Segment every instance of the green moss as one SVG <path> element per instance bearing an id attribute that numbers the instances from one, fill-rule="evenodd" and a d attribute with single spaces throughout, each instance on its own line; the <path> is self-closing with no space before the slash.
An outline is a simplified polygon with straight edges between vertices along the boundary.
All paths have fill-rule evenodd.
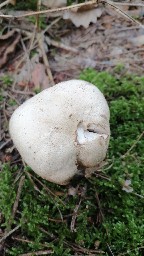
<path id="1" fill-rule="evenodd" d="M 13 8 L 16 10 L 28 10 L 26 11 L 31 10 L 36 10 L 37 8 L 37 0 L 32 0 L 28 1 L 22 0 L 17 0 L 16 4 Z"/>
<path id="2" fill-rule="evenodd" d="M 123 76 L 117 73 L 113 76 L 106 72 L 97 72 L 91 69 L 87 69 L 79 77 L 96 85 L 104 94 L 109 104 L 111 115 L 111 138 L 107 158 L 108 166 L 104 167 L 102 175 L 109 177 L 107 179 L 93 175 L 89 180 L 84 179 L 80 180 L 79 191 L 86 187 L 86 194 L 81 198 L 81 202 L 75 224 L 76 232 L 72 232 L 70 228 L 71 220 L 74 210 L 80 199 L 80 194 L 73 196 L 68 196 L 68 187 L 59 186 L 41 179 L 43 186 L 36 180 L 37 176 L 28 168 L 24 171 L 26 176 L 21 196 L 17 213 L 13 222 L 16 225 L 21 224 L 21 228 L 17 231 L 17 235 L 30 242 L 13 241 L 12 247 L 7 245 L 7 250 L 6 255 L 14 255 L 41 250 L 50 249 L 54 251 L 54 255 L 75 255 L 78 246 L 88 249 L 95 249 L 96 240 L 100 244 L 99 249 L 105 251 L 107 256 L 111 255 L 108 248 L 107 244 L 109 245 L 114 255 L 119 255 L 124 252 L 126 256 L 143 256 L 144 250 L 139 247 L 144 247 L 144 215 L 143 211 L 144 201 L 144 190 L 143 186 L 144 174 L 143 170 L 144 160 L 144 148 L 143 137 L 138 139 L 144 130 L 143 114 L 144 106 L 144 77 L 139 77 L 127 75 Z M 7 227 L 15 199 L 19 181 L 15 182 L 14 181 L 18 171 L 18 167 L 12 167 L 5 165 L 0 175 L 0 205 L 3 217 L 2 228 Z M 122 189 L 126 179 L 131 179 L 131 186 L 134 192 L 128 193 Z M 31 177 L 36 185 L 27 177 L 27 172 L 33 175 Z M 80 255 L 88 255 L 84 251 Z M 99 198 L 100 207 L 97 198 L 97 194 Z M 43 187 L 46 186 L 47 190 Z"/>
<path id="3" fill-rule="evenodd" d="M 13 81 L 12 77 L 8 75 L 4 75 L 6 76 L 2 76 L 0 77 L 0 81 L 3 85 L 3 89 L 4 87 L 5 89 L 10 86 L 12 85 Z"/>

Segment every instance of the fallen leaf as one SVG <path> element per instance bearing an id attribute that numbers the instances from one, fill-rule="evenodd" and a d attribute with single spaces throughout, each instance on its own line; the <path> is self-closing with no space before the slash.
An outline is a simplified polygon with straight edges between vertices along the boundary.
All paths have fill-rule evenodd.
<path id="1" fill-rule="evenodd" d="M 70 187 L 69 187 L 68 191 L 68 195 L 72 196 L 76 196 L 78 188 L 77 190 L 77 186 L 76 188 L 72 186 Z"/>
<path id="2" fill-rule="evenodd" d="M 122 190 L 127 191 L 125 192 L 129 193 L 133 192 L 133 188 L 129 185 L 131 185 L 131 181 L 132 180 L 128 179 L 124 181 Z"/>
<path id="3" fill-rule="evenodd" d="M 102 8 L 92 8 L 94 9 L 90 9 L 86 11 L 79 11 L 75 12 L 76 10 L 75 11 L 73 10 L 74 11 L 68 10 L 64 11 L 63 18 L 64 19 L 70 19 L 76 27 L 82 26 L 86 28 L 88 28 L 89 24 L 91 23 L 95 23 L 97 22 L 97 18 L 101 16 L 102 14 Z"/>
<path id="4" fill-rule="evenodd" d="M 43 64 L 39 63 L 37 64 L 36 64 L 32 72 L 31 77 L 31 82 L 33 82 L 35 88 L 38 89 L 44 90 L 45 89 L 49 87 L 49 81 L 48 77 L 45 72 L 45 66 Z"/>
<path id="5" fill-rule="evenodd" d="M 12 53 L 14 52 L 17 45 L 20 40 L 21 35 L 16 31 L 14 30 L 10 31 L 7 34 L 0 36 L 0 68 L 2 67 L 8 62 L 10 58 Z"/>
<path id="6" fill-rule="evenodd" d="M 46 75 L 45 68 L 44 64 L 40 63 L 39 62 L 39 58 L 40 58 L 39 54 L 35 54 L 28 62 L 24 64 L 19 73 L 20 74 L 17 74 L 15 78 L 19 86 L 24 87 L 27 85 L 32 88 L 35 89 L 39 89 L 43 90 L 49 87 L 50 87 L 50 82 L 48 76 Z"/>

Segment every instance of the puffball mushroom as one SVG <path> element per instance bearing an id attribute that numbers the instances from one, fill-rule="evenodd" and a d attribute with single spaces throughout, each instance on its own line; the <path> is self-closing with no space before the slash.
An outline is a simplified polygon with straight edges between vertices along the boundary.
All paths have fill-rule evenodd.
<path id="1" fill-rule="evenodd" d="M 41 177 L 52 182 L 63 185 L 68 183 L 73 176 L 79 173 L 80 169 L 96 167 L 105 158 L 109 142 L 110 133 L 109 120 L 109 109 L 106 101 L 103 95 L 97 87 L 85 81 L 79 80 L 71 80 L 69 81 L 61 82 L 54 86 L 45 90 L 28 100 L 15 110 L 10 120 L 9 128 L 12 139 L 21 156 L 28 165 Z"/>

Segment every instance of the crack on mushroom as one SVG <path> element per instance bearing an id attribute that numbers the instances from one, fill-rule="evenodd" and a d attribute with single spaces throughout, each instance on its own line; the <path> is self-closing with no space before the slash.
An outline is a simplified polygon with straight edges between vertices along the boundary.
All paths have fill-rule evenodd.
<path id="1" fill-rule="evenodd" d="M 78 145 L 84 144 L 84 143 L 92 141 L 96 139 L 97 135 L 102 137 L 106 140 L 108 137 L 108 135 L 102 132 L 101 131 L 95 124 L 90 124 L 86 125 L 85 123 L 81 121 L 81 123 L 80 121 L 77 127 L 76 136 L 76 141 Z"/>

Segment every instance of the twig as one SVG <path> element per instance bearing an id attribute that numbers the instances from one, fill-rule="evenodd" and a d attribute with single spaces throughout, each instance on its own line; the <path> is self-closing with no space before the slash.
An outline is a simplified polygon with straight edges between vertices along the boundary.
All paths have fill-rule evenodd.
<path id="1" fill-rule="evenodd" d="M 144 199 L 144 196 L 141 195 L 137 193 L 133 192 L 130 193 L 134 195 L 135 195 L 143 199 Z"/>
<path id="2" fill-rule="evenodd" d="M 91 255 L 96 256 L 98 254 L 105 254 L 105 252 L 101 250 L 96 250 L 84 248 L 82 246 L 78 245 L 68 242 L 63 241 L 65 242 L 63 243 L 70 247 L 77 252 L 80 252 L 85 253 L 80 255 Z"/>
<path id="3" fill-rule="evenodd" d="M 144 134 L 144 130 L 139 136 L 137 139 L 126 153 L 122 156 L 121 157 L 121 158 L 125 158 L 136 145 L 140 140 L 143 136 Z"/>
<path id="4" fill-rule="evenodd" d="M 108 243 L 107 244 L 108 251 L 109 251 L 111 256 L 115 256 L 114 255 Z"/>
<path id="5" fill-rule="evenodd" d="M 55 84 L 53 78 L 50 67 L 47 56 L 44 49 L 43 42 L 42 38 L 43 38 L 42 34 L 40 33 L 38 33 L 37 36 L 38 43 L 41 50 L 43 59 L 46 69 L 48 77 L 49 77 L 50 83 L 51 86 Z"/>
<path id="6" fill-rule="evenodd" d="M 37 186 L 32 179 L 30 174 L 28 174 L 30 173 L 24 170 L 25 173 L 29 179 L 33 186 L 35 190 L 39 192 L 40 194 L 41 192 Z"/>
<path id="7" fill-rule="evenodd" d="M 7 92 L 7 96 L 11 99 L 12 99 L 16 102 L 18 106 L 20 106 L 20 102 L 12 95 L 8 93 Z"/>
<path id="8" fill-rule="evenodd" d="M 27 239 L 19 238 L 21 237 L 16 237 L 12 236 L 12 239 L 18 241 L 25 243 L 27 243 L 34 244 L 35 242 Z M 45 244 L 40 244 L 41 246 L 49 248 L 49 245 Z"/>
<path id="9" fill-rule="evenodd" d="M 61 11 L 61 12 L 67 10 L 68 10 L 79 7 L 93 5 L 93 4 L 97 4 L 98 2 L 98 0 L 94 0 L 90 1 L 86 3 L 82 3 L 69 6 L 65 7 L 58 8 L 46 10 L 38 11 L 34 12 L 30 12 L 20 15 L 6 15 L 0 14 L 0 17 L 5 18 L 21 18 L 29 16 L 34 16 L 38 14 L 42 14 L 53 13 Z M 104 1 L 102 0 L 102 2 L 106 2 Z"/>
<path id="10" fill-rule="evenodd" d="M 15 201 L 13 206 L 12 213 L 12 214 L 10 218 L 8 223 L 8 227 L 6 229 L 5 234 L 0 240 L 0 244 L 1 242 L 3 247 L 4 244 L 4 240 L 19 228 L 22 225 L 19 225 L 13 229 L 11 231 L 10 229 L 12 224 L 12 220 L 14 219 L 18 206 L 19 201 L 22 189 L 22 187 L 24 183 L 25 176 L 22 176 L 20 180 L 17 193 Z"/>
<path id="11" fill-rule="evenodd" d="M 8 139 L 7 141 L 3 143 L 0 147 L 0 151 L 1 150 L 12 140 L 10 139 Z"/>
<path id="12" fill-rule="evenodd" d="M 73 233 L 74 232 L 76 231 L 75 228 L 75 223 L 77 216 L 78 211 L 81 203 L 82 201 L 82 200 L 81 198 L 78 204 L 77 204 L 74 210 L 71 222 L 70 229 Z"/>
<path id="13" fill-rule="evenodd" d="M 67 223 L 67 220 L 57 219 L 49 218 L 48 216 L 48 220 L 53 222 L 60 223 Z"/>
<path id="14" fill-rule="evenodd" d="M 111 181 L 111 178 L 110 178 L 106 176 L 104 176 L 98 173 L 94 173 L 94 174 L 96 177 L 100 177 L 109 181 Z"/>
<path id="15" fill-rule="evenodd" d="M 42 231 L 42 232 L 46 234 L 52 239 L 59 239 L 57 238 L 56 237 L 56 236 L 52 234 L 51 235 L 48 231 L 41 227 L 38 227 L 38 229 Z"/>
<path id="16" fill-rule="evenodd" d="M 105 219 L 103 212 L 102 211 L 102 209 L 101 205 L 97 191 L 95 194 L 97 202 L 99 209 L 102 219 L 103 223 Z M 106 234 L 109 239 L 109 233 L 107 228 L 105 227 Z M 109 247 L 108 243 L 107 246 L 108 247 Z"/>
<path id="17" fill-rule="evenodd" d="M 56 40 L 51 39 L 47 36 L 45 36 L 45 41 L 46 41 L 48 45 L 52 45 L 58 48 L 65 49 L 63 50 L 69 51 L 74 53 L 78 53 L 79 51 L 76 49 L 72 47 L 64 45 L 63 43 L 55 41 Z"/>
<path id="18" fill-rule="evenodd" d="M 101 209 L 101 206 L 99 198 L 97 192 L 95 194 L 97 202 L 99 209 L 102 219 L 102 221 L 104 221 L 104 217 L 103 213 Z M 107 230 L 106 229 L 106 231 L 107 231 Z M 108 233 L 107 234 L 108 236 Z"/>
<path id="19" fill-rule="evenodd" d="M 14 219 L 18 206 L 19 201 L 22 190 L 23 185 L 25 180 L 25 176 L 22 176 L 20 179 L 18 188 L 16 198 L 13 206 L 12 215 L 13 220 Z"/>
<path id="20" fill-rule="evenodd" d="M 0 9 L 4 6 L 12 2 L 12 0 L 8 0 L 4 1 L 4 2 L 0 4 Z"/>
<path id="21" fill-rule="evenodd" d="M 36 17 L 36 27 L 38 33 L 40 30 L 40 26 L 39 17 L 39 13 Z M 41 7 L 41 0 L 37 0 L 37 11 L 40 11 Z"/>
<path id="22" fill-rule="evenodd" d="M 38 179 L 35 177 L 33 177 L 34 179 L 35 180 L 43 187 L 45 191 L 46 191 L 51 195 L 56 198 L 57 198 L 57 200 L 61 202 L 64 206 L 66 206 L 64 202 L 55 194 L 45 185 Z"/>
<path id="23" fill-rule="evenodd" d="M 17 90 L 12 89 L 12 92 L 19 94 L 25 95 L 29 95 L 34 96 L 36 94 L 34 92 L 30 92 Z"/>
<path id="24" fill-rule="evenodd" d="M 82 200 L 84 197 L 86 193 L 86 184 L 83 188 L 82 186 L 81 195 L 80 194 L 81 197 L 78 204 L 76 206 L 72 215 L 72 218 L 70 228 L 72 232 L 75 232 L 76 231 L 75 226 L 76 219 L 78 215 L 78 211 L 81 204 Z"/>
<path id="25" fill-rule="evenodd" d="M 108 1 L 111 2 L 116 5 L 127 6 L 141 7 L 144 7 L 144 4 L 142 3 L 133 3 L 135 2 L 131 3 L 127 2 L 126 3 L 120 2 Z"/>
<path id="26" fill-rule="evenodd" d="M 19 254 L 19 256 L 29 256 L 36 255 L 34 256 L 41 255 L 46 255 L 55 253 L 51 250 L 44 250 L 46 251 L 41 251 L 33 252 L 33 251 L 30 253 Z"/>
<path id="27" fill-rule="evenodd" d="M 7 233 L 0 239 L 0 243 L 1 243 L 8 237 L 13 233 L 20 228 L 21 225 L 19 223 L 19 225 L 15 227 L 15 228 L 11 230 Z"/>
<path id="28" fill-rule="evenodd" d="M 58 8 L 54 9 L 45 10 L 33 12 L 31 12 L 21 15 L 5 15 L 1 14 L 0 17 L 5 18 L 20 18 L 30 16 L 34 16 L 39 14 L 43 14 L 59 12 L 60 10 L 60 12 L 68 10 L 75 8 L 84 6 L 97 5 L 101 3 L 103 4 L 107 4 L 113 8 L 122 15 L 132 21 L 136 23 L 141 27 L 144 28 L 144 26 L 138 21 L 126 13 L 118 7 L 117 7 L 115 2 L 108 0 L 91 0 L 91 1 L 83 3 L 81 3 L 65 7 Z M 131 4 L 134 6 L 144 6 L 144 4 L 139 4 L 138 2 L 138 5 L 133 3 Z M 122 4 L 119 1 L 118 5 Z M 128 3 L 127 5 L 129 5 Z"/>
<path id="29" fill-rule="evenodd" d="M 48 25 L 42 32 L 42 34 L 44 34 L 55 24 L 62 18 L 60 17 L 57 18 Z"/>
<path id="30" fill-rule="evenodd" d="M 144 249 L 144 246 L 143 246 L 136 248 L 129 251 L 130 252 L 137 250 L 139 250 Z M 126 253 L 120 253 L 116 256 L 123 256 L 128 254 L 128 252 L 124 252 Z"/>
<path id="31" fill-rule="evenodd" d="M 139 21 L 135 19 L 131 16 L 116 6 L 115 7 L 115 2 L 107 0 L 105 3 L 112 7 L 112 9 L 113 7 L 115 11 L 116 11 L 128 19 L 134 22 L 135 23 L 137 23 L 140 27 L 144 28 L 144 27 Z"/>

